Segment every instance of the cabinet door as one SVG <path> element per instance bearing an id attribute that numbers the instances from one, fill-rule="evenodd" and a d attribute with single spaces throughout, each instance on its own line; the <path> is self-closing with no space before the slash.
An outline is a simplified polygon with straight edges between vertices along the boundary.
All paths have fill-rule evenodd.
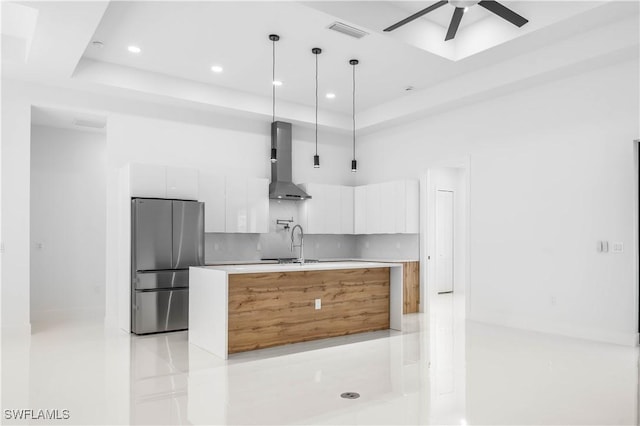
<path id="1" fill-rule="evenodd" d="M 166 190 L 167 186 L 166 181 L 166 166 L 149 164 L 133 163 L 129 165 L 130 177 L 130 183 L 131 197 L 167 198 Z"/>
<path id="2" fill-rule="evenodd" d="M 193 168 L 176 167 L 168 166 L 166 169 L 166 188 L 167 198 L 173 199 L 192 200 L 198 200 L 198 170 Z"/>
<path id="3" fill-rule="evenodd" d="M 260 178 L 253 178 L 247 180 L 247 216 L 248 214 L 247 232 L 252 233 L 269 233 L 269 200 L 268 187 L 269 183 L 268 179 Z"/>
<path id="4" fill-rule="evenodd" d="M 206 172 L 200 172 L 199 179 L 199 200 L 205 203 L 205 232 L 210 233 L 221 233 L 225 232 L 226 228 L 225 220 L 226 216 L 225 185 L 225 180 L 224 176 L 219 176 Z"/>
<path id="5" fill-rule="evenodd" d="M 313 199 L 304 201 L 306 213 L 306 228 L 303 226 L 305 233 L 312 234 L 322 234 L 326 233 L 326 227 L 325 222 L 326 220 L 325 207 L 327 200 L 327 196 L 326 185 L 316 184 L 307 184 L 306 187 Z"/>
<path id="6" fill-rule="evenodd" d="M 247 195 L 247 182 L 246 178 L 230 177 L 226 177 L 225 191 L 226 195 L 225 200 L 225 231 L 231 233 L 246 233 L 248 228 Z"/>
<path id="7" fill-rule="evenodd" d="M 393 219 L 395 223 L 394 229 L 395 233 L 406 233 L 406 188 L 405 181 L 397 181 L 392 183 L 394 188 L 393 191 L 394 193 L 393 198 L 394 209 L 393 211 L 394 217 Z"/>
<path id="8" fill-rule="evenodd" d="M 324 234 L 341 234 L 341 197 L 340 186 L 336 185 L 325 185 L 325 192 L 326 202 L 322 205 L 321 210 L 325 216 L 325 225 Z"/>
<path id="9" fill-rule="evenodd" d="M 366 200 L 366 186 L 359 186 L 354 188 L 354 234 L 366 234 L 367 228 Z"/>
<path id="10" fill-rule="evenodd" d="M 404 182 L 406 187 L 405 192 L 406 219 L 405 232 L 408 233 L 419 233 L 419 182 L 416 180 L 409 180 Z"/>
<path id="11" fill-rule="evenodd" d="M 379 185 L 380 191 L 380 224 L 378 229 L 380 233 L 395 233 L 396 231 L 395 212 L 398 207 L 395 198 L 395 192 L 396 188 L 393 182 L 387 182 Z"/>
<path id="12" fill-rule="evenodd" d="M 354 234 L 354 187 L 340 186 L 340 222 L 341 234 Z"/>
<path id="13" fill-rule="evenodd" d="M 366 185 L 366 234 L 377 234 L 381 233 L 382 226 L 381 225 L 381 214 L 380 210 L 381 200 L 381 189 L 380 185 L 375 184 L 371 185 Z"/>

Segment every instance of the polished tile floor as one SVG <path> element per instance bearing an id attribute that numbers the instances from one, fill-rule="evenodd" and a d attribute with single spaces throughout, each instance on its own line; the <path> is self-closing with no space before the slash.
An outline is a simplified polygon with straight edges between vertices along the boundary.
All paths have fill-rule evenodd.
<path id="1" fill-rule="evenodd" d="M 2 408 L 4 425 L 12 423 L 4 418 L 5 409 L 69 409 L 70 420 L 50 422 L 57 424 L 445 424 L 449 425 L 538 424 L 559 424 L 638 425 L 638 349 L 478 324 L 463 321 L 461 301 L 452 295 L 439 295 L 429 321 L 424 314 L 407 315 L 405 332 L 386 331 L 238 354 L 225 362 L 187 343 L 187 332 L 141 337 L 133 337 L 119 331 L 106 331 L 100 323 L 34 325 L 32 337 L 22 340 L 3 335 L 2 356 Z M 340 399 L 341 392 L 360 392 L 360 399 Z M 30 421 L 34 424 L 48 424 L 43 421 Z"/>

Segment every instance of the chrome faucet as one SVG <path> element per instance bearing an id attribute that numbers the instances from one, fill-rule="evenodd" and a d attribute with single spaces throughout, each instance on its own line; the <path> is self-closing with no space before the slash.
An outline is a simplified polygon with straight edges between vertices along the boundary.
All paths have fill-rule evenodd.
<path id="1" fill-rule="evenodd" d="M 301 265 L 304 265 L 304 232 L 302 226 L 299 224 L 297 224 L 292 228 L 291 233 L 291 250 L 293 253 L 294 247 L 300 247 L 300 252 L 299 259 L 298 259 Z M 299 228 L 300 232 L 300 244 L 298 245 L 294 245 L 294 236 L 296 228 Z"/>

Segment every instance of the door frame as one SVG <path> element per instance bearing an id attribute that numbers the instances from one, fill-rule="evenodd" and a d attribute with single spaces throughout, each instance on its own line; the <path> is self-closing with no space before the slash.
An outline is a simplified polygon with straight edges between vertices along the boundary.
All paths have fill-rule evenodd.
<path id="1" fill-rule="evenodd" d="M 633 140 L 634 181 L 634 223 L 634 237 L 635 271 L 634 301 L 636 317 L 634 320 L 634 328 L 636 331 L 636 346 L 640 346 L 640 257 L 640 206 L 640 139 Z"/>
<path id="2" fill-rule="evenodd" d="M 420 221 L 419 236 L 420 268 L 420 297 L 419 312 L 430 314 L 430 303 L 437 293 L 431 266 L 435 263 L 433 258 L 435 239 L 434 227 L 435 213 L 434 205 L 435 199 L 435 190 L 434 171 L 443 168 L 454 168 L 463 170 L 464 176 L 463 184 L 464 188 L 464 202 L 462 214 L 465 227 L 463 248 L 464 266 L 463 272 L 464 286 L 465 316 L 467 319 L 471 310 L 470 295 L 472 287 L 470 269 L 471 271 L 470 240 L 471 231 L 470 222 L 470 193 L 471 157 L 464 157 L 463 159 L 429 167 L 420 176 Z"/>

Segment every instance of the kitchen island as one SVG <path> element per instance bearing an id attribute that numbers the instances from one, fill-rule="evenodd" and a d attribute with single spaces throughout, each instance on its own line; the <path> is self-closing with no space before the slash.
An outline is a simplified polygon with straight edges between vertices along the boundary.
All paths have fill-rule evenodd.
<path id="1" fill-rule="evenodd" d="M 325 263 L 288 264 L 222 265 L 190 268 L 189 342 L 225 359 L 233 353 L 304 341 L 384 329 L 401 330 L 403 305 L 403 265 L 396 263 L 364 262 L 323 262 Z"/>

